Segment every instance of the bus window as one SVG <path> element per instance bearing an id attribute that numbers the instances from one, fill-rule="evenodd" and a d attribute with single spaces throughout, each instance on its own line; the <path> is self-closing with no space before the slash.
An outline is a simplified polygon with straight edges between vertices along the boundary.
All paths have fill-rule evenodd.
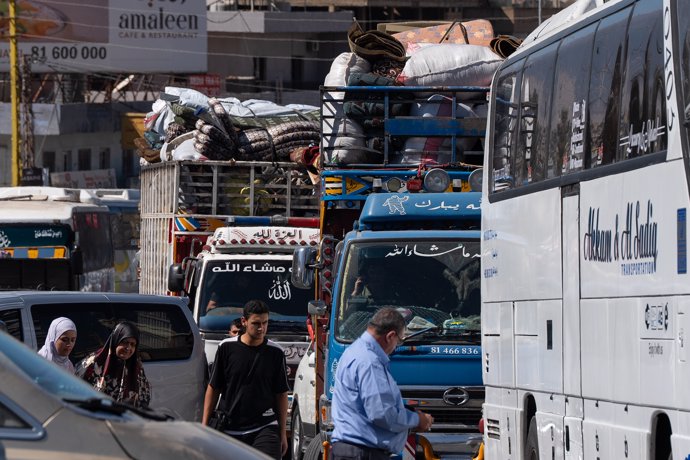
<path id="1" fill-rule="evenodd" d="M 593 44 L 596 24 L 593 24 L 564 39 L 558 51 L 558 58 L 555 70 L 554 91 L 551 120 L 552 120 L 551 133 L 549 140 L 549 153 L 547 178 L 557 177 L 562 174 L 578 171 L 584 168 L 584 152 L 588 151 L 587 118 L 587 96 Z"/>
<path id="2" fill-rule="evenodd" d="M 78 243 L 83 253 L 84 267 L 84 271 L 88 272 L 106 268 L 112 268 L 113 264 L 113 249 L 110 228 L 109 217 L 107 213 L 101 212 L 79 212 L 74 214 L 74 221 L 75 229 L 78 233 L 79 241 Z"/>
<path id="3" fill-rule="evenodd" d="M 615 162 L 618 143 L 618 127 L 620 107 L 621 75 L 623 67 L 625 37 L 627 32 L 627 26 L 631 8 L 627 8 L 601 20 L 596 34 L 593 51 L 589 99 L 589 130 L 591 138 L 590 155 L 590 162 L 591 168 Z"/>
<path id="4" fill-rule="evenodd" d="M 492 158 L 493 169 L 491 179 L 490 191 L 495 192 L 513 187 L 513 168 L 516 139 L 518 112 L 518 104 L 520 89 L 520 78 L 523 61 L 519 61 L 503 70 L 497 78 L 497 83 L 495 91 L 496 97 L 494 124 L 494 131 L 495 135 L 493 139 Z"/>
<path id="5" fill-rule="evenodd" d="M 665 127 L 665 102 L 663 87 L 663 64 L 662 0 L 645 0 L 638 2 L 635 6 L 628 30 L 626 69 L 622 88 L 621 119 L 619 131 L 619 159 L 631 158 L 665 149 L 666 144 Z"/>
<path id="6" fill-rule="evenodd" d="M 678 38 L 678 49 L 680 56 L 680 71 L 682 94 L 682 107 L 684 107 L 684 117 L 686 128 L 686 142 L 690 142 L 690 138 L 688 129 L 690 122 L 690 23 L 687 19 L 690 15 L 690 3 L 686 0 L 677 0 L 676 5 L 677 10 Z"/>
<path id="7" fill-rule="evenodd" d="M 515 160 L 515 177 L 517 186 L 524 185 L 542 180 L 546 177 L 550 106 L 557 42 L 529 56 L 527 60 L 523 74 L 521 95 L 519 132 L 517 154 Z"/>

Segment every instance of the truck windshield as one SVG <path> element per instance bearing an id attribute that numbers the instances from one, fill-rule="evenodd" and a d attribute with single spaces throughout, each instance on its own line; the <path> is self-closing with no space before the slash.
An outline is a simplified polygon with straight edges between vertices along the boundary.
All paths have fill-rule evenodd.
<path id="1" fill-rule="evenodd" d="M 202 330 L 227 332 L 233 319 L 241 317 L 244 304 L 251 299 L 258 299 L 266 302 L 270 310 L 270 318 L 269 333 L 274 332 L 306 331 L 307 302 L 313 298 L 313 292 L 293 288 L 290 282 L 292 260 L 259 259 L 243 260 L 235 259 L 221 261 L 209 261 L 205 269 L 201 291 L 199 315 L 199 325 Z"/>
<path id="2" fill-rule="evenodd" d="M 336 339 L 345 342 L 351 342 L 362 334 L 374 312 L 384 306 L 396 307 L 403 315 L 406 321 L 406 335 L 428 328 L 435 328 L 432 333 L 418 336 L 420 341 L 429 340 L 466 340 L 467 334 L 476 335 L 479 341 L 481 300 L 480 295 L 480 241 L 411 241 L 405 242 L 353 243 L 347 252 L 344 262 L 344 274 L 338 298 L 336 325 Z"/>

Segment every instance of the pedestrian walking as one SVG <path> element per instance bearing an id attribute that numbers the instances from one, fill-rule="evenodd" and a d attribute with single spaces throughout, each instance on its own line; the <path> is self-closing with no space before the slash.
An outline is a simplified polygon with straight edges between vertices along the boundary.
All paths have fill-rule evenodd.
<path id="1" fill-rule="evenodd" d="M 75 368 L 69 357 L 75 345 L 77 336 L 76 326 L 73 321 L 65 317 L 60 317 L 53 320 L 50 325 L 47 334 L 44 345 L 39 349 L 38 354 L 60 366 L 69 372 L 75 374 Z"/>
<path id="2" fill-rule="evenodd" d="M 139 330 L 135 324 L 128 322 L 121 322 L 115 327 L 102 348 L 86 357 L 77 365 L 76 374 L 92 385 L 98 390 L 110 396 L 117 401 L 131 404 L 137 407 L 148 407 L 151 397 L 151 389 L 150 384 L 145 374 L 142 362 L 139 355 Z"/>
<path id="3" fill-rule="evenodd" d="M 269 307 L 261 300 L 250 300 L 243 308 L 242 325 L 244 329 L 239 336 L 226 339 L 219 344 L 205 398 L 202 423 L 208 425 L 212 414 L 216 420 L 220 420 L 216 428 L 278 460 L 287 452 L 286 422 L 288 402 L 287 393 L 289 389 L 287 377 L 285 356 L 280 346 L 266 339 L 269 315 Z"/>
<path id="4" fill-rule="evenodd" d="M 403 316 L 393 308 L 386 307 L 377 311 L 370 321 L 366 331 L 345 350 L 337 366 L 332 404 L 332 415 L 334 423 L 332 438 L 331 460 L 366 459 L 372 460 L 389 459 L 390 455 L 402 452 L 410 430 L 429 431 L 433 422 L 433 417 L 423 412 L 405 409 L 400 391 L 389 370 L 389 356 L 401 341 L 405 326 Z"/>

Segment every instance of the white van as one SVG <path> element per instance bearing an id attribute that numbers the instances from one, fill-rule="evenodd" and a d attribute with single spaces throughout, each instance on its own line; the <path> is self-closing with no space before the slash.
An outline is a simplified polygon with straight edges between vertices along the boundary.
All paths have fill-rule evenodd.
<path id="1" fill-rule="evenodd" d="M 53 319 L 63 316 L 71 319 L 77 326 L 77 341 L 70 358 L 76 364 L 88 354 L 102 347 L 111 332 L 118 322 L 125 320 L 135 323 L 140 330 L 140 350 L 146 374 L 152 386 L 151 408 L 188 421 L 200 421 L 203 409 L 203 400 L 207 376 L 207 366 L 202 339 L 184 298 L 123 293 L 16 291 L 12 292 L 0 292 L 0 321 L 4 322 L 9 334 L 36 350 L 44 344 L 48 329 Z"/>

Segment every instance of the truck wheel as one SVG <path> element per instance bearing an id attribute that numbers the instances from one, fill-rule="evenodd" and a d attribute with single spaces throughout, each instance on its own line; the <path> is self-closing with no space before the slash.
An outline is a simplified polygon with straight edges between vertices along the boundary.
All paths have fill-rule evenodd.
<path id="1" fill-rule="evenodd" d="M 322 452 L 322 441 L 321 437 L 318 433 L 310 442 L 307 448 L 303 458 L 305 460 L 321 460 L 323 455 Z"/>
<path id="2" fill-rule="evenodd" d="M 525 447 L 524 456 L 525 460 L 539 460 L 539 455 L 538 434 L 537 427 L 536 416 L 532 416 L 529 426 L 528 434 Z"/>
<path id="3" fill-rule="evenodd" d="M 301 460 L 303 455 L 303 438 L 301 422 L 301 418 L 298 406 L 295 405 L 292 410 L 291 427 L 291 460 Z"/>

